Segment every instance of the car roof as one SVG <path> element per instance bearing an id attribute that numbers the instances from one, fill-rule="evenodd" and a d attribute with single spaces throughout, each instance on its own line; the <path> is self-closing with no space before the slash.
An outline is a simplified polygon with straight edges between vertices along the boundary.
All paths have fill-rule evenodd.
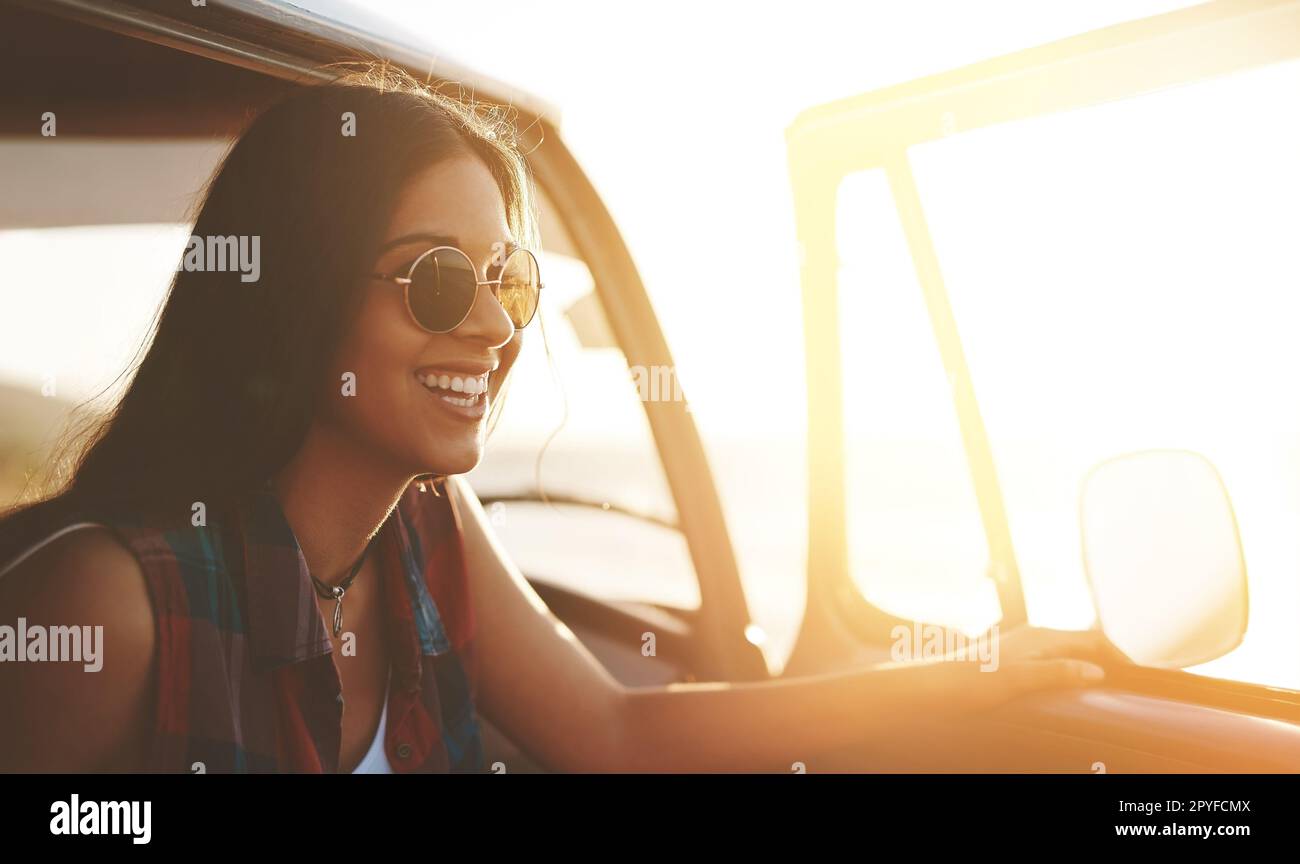
<path id="1" fill-rule="evenodd" d="M 5 99 L 0 100 L 0 189 L 0 229 L 136 223 L 183 223 L 196 199 L 182 190 L 200 190 L 230 143 L 257 112 L 291 90 L 329 79 L 326 65 L 351 60 L 387 60 L 423 80 L 447 83 L 443 91 L 513 108 L 525 151 L 548 138 L 558 138 L 559 110 L 534 95 L 446 59 L 431 46 L 416 44 L 395 25 L 340 3 L 330 18 L 280 0 L 207 0 L 204 8 L 183 0 L 9 0 L 0 4 L 0 80 L 5 81 Z M 57 138 L 42 137 L 42 118 L 49 112 L 57 118 Z"/>
<path id="2" fill-rule="evenodd" d="M 0 6 L 0 73 L 11 95 L 0 110 L 0 134 L 31 130 L 30 110 L 71 106 L 77 125 L 65 130 L 70 134 L 187 137 L 228 137 L 240 127 L 251 105 L 273 98 L 288 87 L 328 79 L 325 65 L 352 60 L 387 60 L 422 80 L 450 82 L 479 101 L 512 106 L 526 123 L 542 117 L 551 129 L 559 130 L 560 110 L 537 95 L 447 58 L 444 52 L 455 47 L 419 44 L 401 27 L 347 3 L 331 3 L 329 16 L 280 0 L 205 0 L 205 7 L 175 0 L 117 0 L 107 4 L 82 0 L 19 0 Z"/>

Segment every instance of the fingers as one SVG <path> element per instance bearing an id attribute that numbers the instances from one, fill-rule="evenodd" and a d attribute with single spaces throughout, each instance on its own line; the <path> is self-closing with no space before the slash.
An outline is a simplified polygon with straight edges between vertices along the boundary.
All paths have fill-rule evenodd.
<path id="1" fill-rule="evenodd" d="M 1104 638 L 1100 631 L 1052 631 L 1057 634 L 1049 653 L 1043 656 L 1052 657 L 1064 657 L 1075 656 L 1098 660 L 1102 659 Z"/>
<path id="2" fill-rule="evenodd" d="M 1100 629 L 1072 631 L 1033 627 L 1027 625 L 1010 631 L 1001 637 L 1002 649 L 1013 662 L 1026 660 L 1062 657 L 1080 657 L 1100 663 L 1127 664 L 1132 662 L 1108 640 Z"/>
<path id="3" fill-rule="evenodd" d="M 975 682 L 976 689 L 972 691 L 974 700 L 972 707 L 978 710 L 996 707 L 1026 694 L 1056 689 L 1071 689 L 1092 686 L 1104 680 L 1105 674 L 1102 668 L 1088 661 L 1072 659 L 1049 659 L 1024 661 L 1005 665 L 998 671 L 991 674 L 992 680 L 985 684 Z"/>
<path id="4" fill-rule="evenodd" d="M 1111 642 L 1099 628 L 1087 632 L 1094 636 L 1094 649 L 1098 660 L 1105 663 L 1124 665 L 1132 665 L 1133 661 Z"/>
<path id="5" fill-rule="evenodd" d="M 1008 680 L 1010 695 L 1018 695 L 1022 693 L 1054 688 L 1091 686 L 1105 679 L 1105 673 L 1101 667 L 1088 661 L 1069 659 L 1051 659 L 1021 662 L 1004 667 Z"/>
<path id="6" fill-rule="evenodd" d="M 1053 631 L 1062 634 L 1052 653 L 1046 656 L 1075 656 L 1105 664 L 1130 664 L 1131 660 L 1114 646 L 1099 628 L 1082 631 Z"/>

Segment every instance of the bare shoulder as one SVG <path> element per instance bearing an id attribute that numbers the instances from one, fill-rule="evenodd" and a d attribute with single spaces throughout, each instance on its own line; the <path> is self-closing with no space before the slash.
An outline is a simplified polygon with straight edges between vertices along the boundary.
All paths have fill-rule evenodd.
<path id="1" fill-rule="evenodd" d="M 496 538 L 488 526 L 487 516 L 478 497 L 467 480 L 459 475 L 450 475 L 443 486 L 458 516 L 467 552 L 473 565 L 481 555 L 489 550 L 498 553 Z"/>
<path id="2" fill-rule="evenodd" d="M 81 617 L 93 618 L 106 626 L 142 628 L 152 635 L 153 615 L 142 570 L 135 556 L 109 529 L 97 526 L 84 528 L 63 534 L 40 548 L 0 578 L 0 611 L 44 613 L 66 618 Z"/>
<path id="3" fill-rule="evenodd" d="M 448 494 L 462 510 L 471 502 L 477 506 L 479 500 L 466 479 L 460 475 L 448 475 L 443 485 Z"/>
<path id="4" fill-rule="evenodd" d="M 488 532 L 486 528 L 487 518 L 479 499 L 468 481 L 462 475 L 448 475 L 443 485 L 443 491 L 458 522 L 469 552 L 473 554 L 475 544 L 481 541 L 484 535 Z"/>
<path id="5" fill-rule="evenodd" d="M 110 770 L 138 765 L 150 715 L 156 641 L 154 614 L 143 572 L 135 556 L 105 527 L 88 527 L 66 533 L 45 544 L 0 577 L 0 637 L 10 642 L 0 669 L 0 691 L 10 695 L 11 712 L 0 712 L 0 771 L 75 771 Z"/>

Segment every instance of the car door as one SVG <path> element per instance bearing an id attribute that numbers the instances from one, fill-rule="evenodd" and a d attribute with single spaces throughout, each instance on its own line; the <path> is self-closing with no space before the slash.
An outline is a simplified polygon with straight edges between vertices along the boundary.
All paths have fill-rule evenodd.
<path id="1" fill-rule="evenodd" d="M 973 634 L 1026 622 L 1082 630 L 1095 620 L 1096 573 L 1085 573 L 1078 497 L 1089 466 L 1127 450 L 1193 444 L 1212 458 L 1232 495 L 1250 577 L 1250 623 L 1239 646 L 1193 668 L 1116 664 L 1100 689 L 1039 693 L 975 718 L 912 718 L 898 737 L 821 755 L 820 767 L 863 770 L 1100 772 L 1300 770 L 1300 650 L 1295 641 L 1296 577 L 1294 423 L 1276 386 L 1299 312 L 1276 287 L 1294 276 L 1295 124 L 1271 125 L 1300 94 L 1300 3 L 1213 3 L 1137 21 L 805 111 L 786 134 L 801 250 L 808 369 L 811 515 L 808 614 L 786 674 L 813 672 L 894 657 L 900 643 L 931 622 Z M 1154 627 L 1169 620 L 1177 590 L 1130 614 Z"/>

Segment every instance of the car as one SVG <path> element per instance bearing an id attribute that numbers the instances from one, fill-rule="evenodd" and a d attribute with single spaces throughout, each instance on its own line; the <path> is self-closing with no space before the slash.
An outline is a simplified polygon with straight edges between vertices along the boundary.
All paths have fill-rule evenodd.
<path id="1" fill-rule="evenodd" d="M 0 108 L 5 199 L 0 205 L 0 231 L 98 226 L 184 226 L 193 198 L 249 115 L 284 94 L 329 78 L 328 63 L 378 59 L 514 112 L 537 184 L 555 347 L 579 358 L 570 367 L 583 390 L 568 407 L 599 404 L 630 429 L 631 449 L 593 447 L 591 436 L 539 455 L 549 444 L 521 431 L 495 439 L 470 480 L 513 557 L 544 601 L 620 682 L 631 685 L 697 681 L 757 682 L 774 677 L 751 611 L 719 489 L 689 402 L 673 381 L 657 399 L 646 384 L 676 364 L 624 236 L 564 137 L 559 108 L 519 88 L 457 65 L 378 19 L 325 17 L 281 0 L 210 0 L 202 7 L 128 0 L 99 5 L 70 0 L 0 3 L 0 72 L 11 95 Z M 787 143 L 801 261 L 808 396 L 808 547 L 806 608 L 782 676 L 818 674 L 894 659 L 910 644 L 923 653 L 936 633 L 949 640 L 977 593 L 989 614 L 976 623 L 1007 630 L 1030 620 L 1013 521 L 981 402 L 911 164 L 908 149 L 945 137 L 1136 96 L 1160 87 L 1297 58 L 1300 42 L 1278 36 L 1300 29 L 1300 2 L 1220 2 L 1126 24 L 807 110 L 789 126 Z M 1178 448 L 1143 448 L 1103 460 L 1070 491 L 1090 601 L 1109 637 L 1136 662 L 1111 672 L 1103 687 L 1036 694 L 960 723 L 920 716 L 898 737 L 807 757 L 792 770 L 890 772 L 1289 772 L 1300 769 L 1300 692 L 1286 687 L 1223 679 L 1183 670 L 1229 653 L 1241 643 L 1249 611 L 1241 530 L 1221 472 L 1200 453 Z M 928 610 L 913 594 L 864 591 L 852 547 L 861 527 L 852 517 L 845 381 L 849 374 L 836 241 L 837 196 L 847 176 L 880 168 L 931 333 L 906 345 L 940 363 L 973 496 L 976 539 L 986 553 L 976 581 Z M 10 460 L 32 459 L 4 475 L 18 478 L 45 456 L 34 442 L 77 401 L 52 404 L 17 389 L 3 398 Z M 518 773 L 543 770 L 534 759 L 485 721 L 487 761 Z M 545 383 L 548 355 L 534 347 L 517 368 L 524 382 Z M 159 260 L 183 248 L 183 233 L 149 233 Z M 1198 585 L 1206 602 L 1174 603 L 1180 579 Z M 921 510 L 919 543 L 934 544 L 932 514 Z M 132 321 L 146 318 L 152 296 L 133 300 Z M 48 113 L 58 134 L 38 140 Z M 556 543 L 561 535 L 585 538 L 583 544 Z"/>

